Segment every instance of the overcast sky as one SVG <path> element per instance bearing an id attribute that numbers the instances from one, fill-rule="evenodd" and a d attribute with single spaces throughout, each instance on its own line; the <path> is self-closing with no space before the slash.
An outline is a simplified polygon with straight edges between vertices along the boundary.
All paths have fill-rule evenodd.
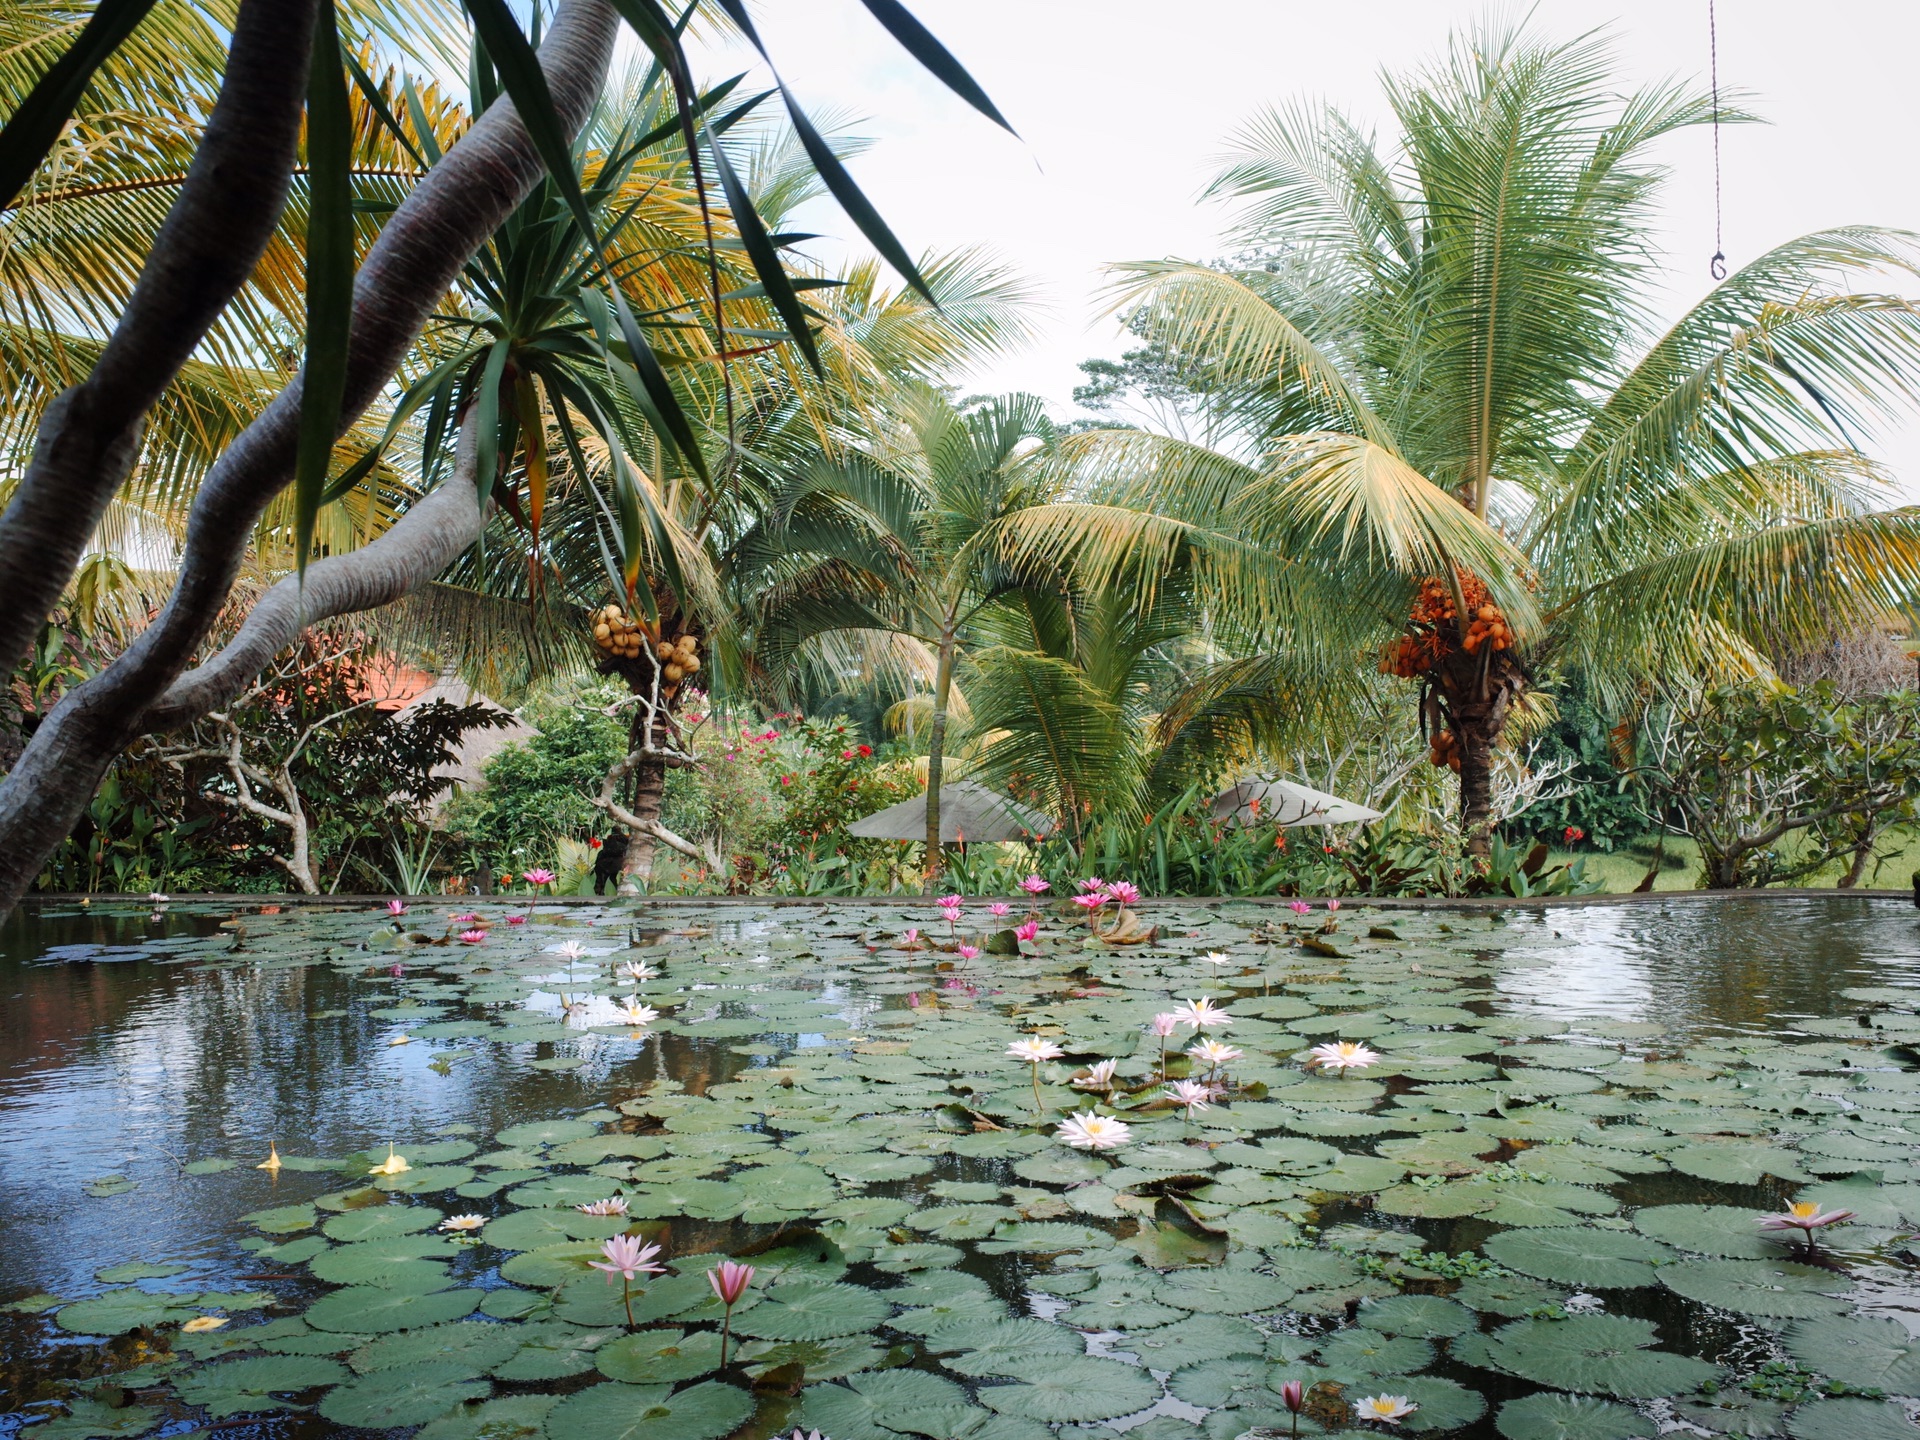
<path id="1" fill-rule="evenodd" d="M 876 145 L 851 168 L 910 250 L 983 246 L 1034 280 L 1045 304 L 1040 342 L 969 377 L 978 390 L 1032 389 L 1067 417 L 1082 358 L 1119 354 L 1124 340 L 1098 303 L 1106 262 L 1159 257 L 1207 258 L 1218 251 L 1223 211 L 1198 199 L 1227 137 L 1266 104 L 1303 97 L 1325 98 L 1368 123 L 1387 121 L 1377 75 L 1436 57 L 1451 29 L 1489 12 L 1455 0 L 1353 0 L 1337 5 L 1260 0 L 909 0 L 910 7 L 962 59 L 1021 133 L 1015 140 L 977 115 L 916 66 L 854 0 L 769 1 L 756 8 L 763 36 L 804 105 L 853 114 Z M 1911 0 L 1721 0 L 1718 17 L 1721 85 L 1742 90 L 1769 125 L 1722 128 L 1725 251 L 1734 266 L 1799 233 L 1836 223 L 1868 223 L 1920 230 L 1920 92 L 1912 72 L 1920 44 L 1920 5 Z M 1615 36 L 1624 76 L 1634 83 L 1676 75 L 1708 82 L 1707 0 L 1539 0 L 1532 24 L 1555 40 L 1604 26 Z M 1668 141 L 1664 157 L 1673 170 L 1660 241 L 1669 260 L 1665 303 L 1674 314 L 1705 292 L 1714 244 L 1710 133 L 1701 128 Z M 1907 423 L 1881 446 L 1908 493 L 1920 499 L 1920 424 Z M 845 218 L 824 210 L 809 228 L 852 235 Z M 712 54 L 709 74 L 719 74 L 728 57 Z"/>

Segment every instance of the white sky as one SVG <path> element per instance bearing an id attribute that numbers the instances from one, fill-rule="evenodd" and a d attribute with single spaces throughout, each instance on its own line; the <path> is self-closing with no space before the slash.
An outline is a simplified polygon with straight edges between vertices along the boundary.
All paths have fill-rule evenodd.
<path id="1" fill-rule="evenodd" d="M 1387 116 L 1376 77 L 1436 57 L 1450 30 L 1488 12 L 1463 0 L 1352 0 L 1342 5 L 1230 0 L 908 0 L 909 6 L 962 60 L 1022 134 L 1009 138 L 919 69 L 854 0 L 765 0 L 755 17 L 786 79 L 809 109 L 855 115 L 877 144 L 850 168 L 911 251 L 983 246 L 1035 281 L 1046 306 L 1039 342 L 969 377 L 978 391 L 1035 390 L 1067 417 L 1080 359 L 1121 353 L 1123 338 L 1098 307 L 1103 265 L 1116 260 L 1215 254 L 1224 213 L 1197 200 L 1227 136 L 1268 103 L 1320 97 L 1384 128 Z M 1725 252 L 1735 266 L 1786 238 L 1832 224 L 1867 223 L 1920 230 L 1920 95 L 1912 71 L 1920 46 L 1920 5 L 1913 0 L 1719 0 L 1720 78 L 1771 124 L 1722 128 Z M 1538 0 L 1533 25 L 1553 40 L 1605 25 L 1615 33 L 1624 78 L 1634 83 L 1676 75 L 1708 80 L 1707 0 Z M 1674 180 L 1666 192 L 1667 303 L 1674 314 L 1705 292 L 1713 243 L 1711 140 L 1704 127 L 1667 142 Z M 1879 446 L 1908 493 L 1920 499 L 1920 423 L 1907 422 Z M 838 212 L 822 211 L 808 228 L 858 237 Z M 714 54 L 707 73 L 718 77 L 728 58 Z"/>

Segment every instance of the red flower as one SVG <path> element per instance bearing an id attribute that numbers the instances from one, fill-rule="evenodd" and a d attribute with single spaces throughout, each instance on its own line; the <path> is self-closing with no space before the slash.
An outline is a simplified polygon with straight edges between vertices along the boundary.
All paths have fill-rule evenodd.
<path id="1" fill-rule="evenodd" d="M 1571 844 L 1585 838 L 1585 831 L 1578 826 L 1568 825 L 1563 832 L 1564 843 Z"/>
<path id="2" fill-rule="evenodd" d="M 854 758 L 855 752 L 850 749 L 843 751 L 841 757 L 844 760 L 850 760 Z"/>
<path id="3" fill-rule="evenodd" d="M 863 743 L 858 746 L 858 753 L 863 757 L 867 757 L 871 756 L 873 752 L 871 746 Z"/>

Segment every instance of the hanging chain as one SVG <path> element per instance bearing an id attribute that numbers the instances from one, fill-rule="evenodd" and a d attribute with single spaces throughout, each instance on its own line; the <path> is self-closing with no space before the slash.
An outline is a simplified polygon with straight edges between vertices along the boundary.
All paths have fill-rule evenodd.
<path id="1" fill-rule="evenodd" d="M 1720 109 L 1717 68 L 1717 30 L 1714 0 L 1709 0 L 1710 80 L 1712 92 L 1712 129 L 1714 184 L 1715 236 L 1716 248 L 1709 265 L 1711 275 L 1717 281 L 1726 279 L 1727 267 L 1722 242 L 1721 152 L 1720 143 Z"/>

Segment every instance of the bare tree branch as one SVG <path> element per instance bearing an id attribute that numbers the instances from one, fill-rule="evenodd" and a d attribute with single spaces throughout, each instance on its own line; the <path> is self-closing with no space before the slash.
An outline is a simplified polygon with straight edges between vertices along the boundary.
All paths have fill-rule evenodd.
<path id="1" fill-rule="evenodd" d="M 0 522 L 0 671 L 18 663 L 63 591 L 104 511 L 137 458 L 144 417 L 249 276 L 275 230 L 290 188 L 300 137 L 305 87 L 288 79 L 307 74 L 318 0 L 243 0 L 236 17 L 229 61 L 219 95 L 179 195 L 167 214 L 124 312 L 89 376 L 50 402 L 41 420 L 32 459 Z"/>

